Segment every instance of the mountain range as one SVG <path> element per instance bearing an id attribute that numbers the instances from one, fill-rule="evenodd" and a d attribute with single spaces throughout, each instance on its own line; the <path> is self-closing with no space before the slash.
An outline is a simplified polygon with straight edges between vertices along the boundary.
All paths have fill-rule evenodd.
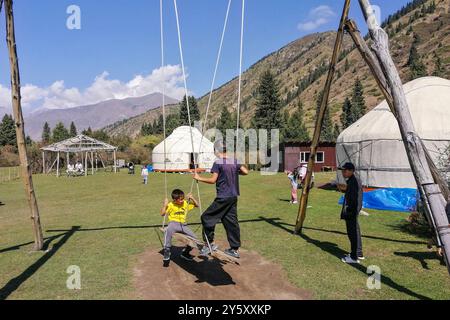
<path id="1" fill-rule="evenodd" d="M 122 99 L 114 99 L 101 102 L 96 104 L 64 109 L 45 109 L 26 115 L 25 120 L 26 133 L 31 136 L 32 139 L 39 140 L 41 136 L 44 123 L 47 121 L 52 129 L 58 122 L 62 122 L 67 128 L 73 120 L 79 132 L 90 127 L 91 129 L 96 130 L 100 129 L 112 123 L 127 119 L 146 112 L 162 105 L 163 94 L 155 93 L 141 97 L 137 97 Z M 164 98 L 168 104 L 173 104 L 179 102 L 169 97 Z"/>
<path id="2" fill-rule="evenodd" d="M 262 73 L 267 70 L 272 70 L 280 87 L 283 111 L 292 112 L 300 101 L 304 107 L 304 122 L 311 133 L 314 128 L 317 97 L 323 89 L 335 39 L 336 32 L 328 32 L 312 34 L 297 40 L 263 58 L 243 73 L 241 114 L 243 125 L 248 127 L 255 112 L 258 82 Z M 434 73 L 436 56 L 441 60 L 443 71 L 443 77 L 450 78 L 450 0 L 415 0 L 388 18 L 383 25 L 390 37 L 391 52 L 403 82 L 411 81 L 408 63 L 411 47 L 415 37 L 420 39 L 417 48 L 429 75 Z M 343 101 L 351 95 L 355 80 L 360 78 L 364 87 L 364 95 L 368 112 L 384 99 L 365 63 L 351 40 L 350 36 L 346 34 L 342 52 L 340 56 L 335 79 L 332 86 L 329 105 L 333 122 L 339 124 Z M 213 126 L 220 115 L 221 110 L 224 105 L 232 112 L 236 110 L 238 79 L 235 78 L 214 91 L 210 114 L 209 126 Z M 124 134 L 135 136 L 139 134 L 142 124 L 153 121 L 162 113 L 159 107 L 143 114 L 108 127 L 107 130 L 111 135 Z M 204 116 L 208 98 L 208 94 L 199 99 L 199 106 Z M 426 9 L 434 4 L 436 8 L 430 12 Z M 172 112 L 176 112 L 176 107 L 172 106 Z"/>

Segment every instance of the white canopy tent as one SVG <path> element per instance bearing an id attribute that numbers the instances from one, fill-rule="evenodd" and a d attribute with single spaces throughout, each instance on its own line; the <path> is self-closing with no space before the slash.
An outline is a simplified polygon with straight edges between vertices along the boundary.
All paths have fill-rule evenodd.
<path id="1" fill-rule="evenodd" d="M 174 130 L 174 132 L 161 143 L 154 148 L 152 157 L 153 161 L 153 167 L 155 171 L 182 172 L 187 172 L 194 169 L 194 156 L 199 170 L 210 170 L 216 158 L 214 151 L 214 144 L 208 139 L 202 136 L 201 132 L 196 128 L 192 128 L 194 150 L 192 150 L 191 130 L 189 126 L 183 126 Z M 164 148 L 166 148 L 166 161 L 164 161 Z"/>
<path id="2" fill-rule="evenodd" d="M 385 100 L 378 106 L 347 129 L 338 137 L 336 150 L 337 162 L 340 166 L 349 161 L 354 163 L 364 186 L 390 188 L 417 188 L 416 184 L 412 173 L 397 122 Z M 445 151 L 450 145 L 450 80 L 434 77 L 425 77 L 406 83 L 404 87 L 409 107 L 417 133 L 421 138 L 437 166 Z M 338 182 L 343 183 L 343 177 L 338 172 Z"/>
<path id="3" fill-rule="evenodd" d="M 88 173 L 88 164 L 91 163 L 92 174 L 94 174 L 94 169 L 98 162 L 93 160 L 98 158 L 100 152 L 112 153 L 114 158 L 114 164 L 113 166 L 115 174 L 117 172 L 116 157 L 117 148 L 104 142 L 92 138 L 85 135 L 78 135 L 78 136 L 41 148 L 43 160 L 43 173 L 46 174 L 50 173 L 56 164 L 56 175 L 60 177 L 60 164 L 61 154 L 66 154 L 66 166 L 69 165 L 70 154 L 76 154 L 81 155 L 80 163 L 83 163 L 84 173 L 86 176 Z M 50 167 L 47 168 L 46 161 L 46 152 L 56 153 L 56 158 Z M 100 158 L 104 168 L 105 166 L 102 159 Z"/>

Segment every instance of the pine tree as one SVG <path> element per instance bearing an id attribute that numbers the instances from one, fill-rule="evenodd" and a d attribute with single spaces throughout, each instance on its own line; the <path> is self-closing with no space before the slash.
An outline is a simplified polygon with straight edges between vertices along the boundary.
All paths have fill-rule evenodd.
<path id="1" fill-rule="evenodd" d="M 71 137 L 70 136 L 69 132 L 62 122 L 59 122 L 55 127 L 53 130 L 52 135 L 52 140 L 54 143 L 62 141 L 67 139 Z"/>
<path id="2" fill-rule="evenodd" d="M 354 121 L 350 124 L 352 124 L 365 115 L 366 111 L 366 106 L 364 96 L 364 91 L 362 83 L 358 78 L 355 82 L 352 97 L 351 104 L 352 116 Z"/>
<path id="3" fill-rule="evenodd" d="M 49 122 L 45 122 L 45 123 L 43 127 L 42 135 L 41 137 L 42 143 L 47 144 L 51 142 L 51 129 L 48 123 Z"/>
<path id="4" fill-rule="evenodd" d="M 103 130 L 98 130 L 93 132 L 91 137 L 97 140 L 101 141 L 106 142 L 106 143 L 110 141 L 110 138 L 108 134 Z"/>
<path id="5" fill-rule="evenodd" d="M 163 116 L 164 115 L 160 115 L 159 118 L 154 121 L 153 126 L 153 133 L 156 134 L 163 134 L 164 121 Z"/>
<path id="6" fill-rule="evenodd" d="M 352 105 L 350 99 L 348 98 L 346 98 L 343 105 L 342 110 L 341 119 L 341 123 L 343 127 L 343 129 L 346 129 L 347 128 L 354 122 L 351 116 L 352 109 Z"/>
<path id="7" fill-rule="evenodd" d="M 166 118 L 166 134 L 169 135 L 177 128 L 181 125 L 180 122 L 180 116 L 174 113 L 169 115 Z M 163 128 L 161 123 L 161 133 L 163 132 Z M 162 122 L 162 117 L 161 120 Z"/>
<path id="8" fill-rule="evenodd" d="M 194 126 L 194 125 L 196 121 L 200 121 L 200 114 L 196 98 L 191 96 L 186 99 L 186 95 L 184 97 L 180 104 L 180 125 L 190 126 L 188 125 Z M 187 100 L 189 103 L 189 107 L 191 122 L 191 124 L 189 124 L 189 118 L 187 106 Z"/>
<path id="9" fill-rule="evenodd" d="M 274 75 L 269 71 L 265 71 L 262 75 L 259 81 L 259 86 L 257 92 L 258 92 L 256 104 L 256 111 L 252 122 L 255 129 L 267 129 L 269 132 L 273 129 L 280 129 L 282 121 L 281 106 L 281 102 L 279 92 L 279 85 L 275 79 Z"/>
<path id="10" fill-rule="evenodd" d="M 8 145 L 17 147 L 16 133 L 15 128 L 15 124 L 13 119 L 11 115 L 4 115 L 4 116 L 1 123 L 0 124 L 0 146 L 3 146 Z"/>
<path id="11" fill-rule="evenodd" d="M 76 137 L 77 135 L 77 129 L 73 121 L 72 121 L 70 125 L 70 137 Z"/>
<path id="12" fill-rule="evenodd" d="M 324 142 L 331 142 L 335 141 L 334 132 L 333 132 L 334 127 L 331 118 L 329 107 L 327 106 L 325 114 L 321 131 L 321 141 Z M 317 113 L 319 111 L 323 97 L 323 92 L 321 92 L 318 97 L 317 102 Z"/>
<path id="13" fill-rule="evenodd" d="M 223 135 L 225 135 L 227 130 L 235 128 L 236 124 L 232 117 L 232 114 L 230 113 L 225 105 L 224 106 L 223 104 L 221 113 L 216 125 L 216 129 L 220 131 Z"/>
<path id="14" fill-rule="evenodd" d="M 93 133 L 92 128 L 91 130 L 91 126 L 90 128 L 89 126 L 87 130 L 84 130 L 83 129 L 82 134 L 89 137 L 92 137 Z"/>
<path id="15" fill-rule="evenodd" d="M 411 76 L 411 80 L 426 76 L 427 75 L 427 71 L 425 66 L 419 53 L 417 48 L 420 42 L 420 38 L 416 33 L 414 36 L 414 40 L 411 47 L 410 52 L 410 53 L 407 65 L 409 67 Z"/>
<path id="16" fill-rule="evenodd" d="M 310 138 L 309 134 L 304 122 L 304 117 L 303 106 L 301 102 L 300 102 L 291 117 L 289 114 L 285 115 L 285 126 L 282 132 L 282 137 L 284 142 L 309 142 Z"/>
<path id="17" fill-rule="evenodd" d="M 341 129 L 338 123 L 335 123 L 335 124 L 333 132 L 334 140 L 335 142 L 338 138 L 341 132 Z"/>
<path id="18" fill-rule="evenodd" d="M 433 76 L 444 78 L 446 75 L 446 71 L 444 66 L 443 66 L 441 58 L 435 53 L 435 60 L 434 58 L 435 68 L 433 74 Z"/>
<path id="19" fill-rule="evenodd" d="M 154 131 L 152 123 L 143 123 L 143 125 L 141 127 L 141 134 L 142 136 L 146 136 L 153 135 L 154 133 Z"/>

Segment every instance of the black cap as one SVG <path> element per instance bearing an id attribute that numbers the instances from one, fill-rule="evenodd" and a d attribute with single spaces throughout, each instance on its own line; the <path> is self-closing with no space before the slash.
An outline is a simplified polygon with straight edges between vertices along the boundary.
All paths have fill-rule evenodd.
<path id="1" fill-rule="evenodd" d="M 355 167 L 353 163 L 348 162 L 344 164 L 345 165 L 339 167 L 338 170 L 350 170 L 355 171 L 356 168 Z"/>

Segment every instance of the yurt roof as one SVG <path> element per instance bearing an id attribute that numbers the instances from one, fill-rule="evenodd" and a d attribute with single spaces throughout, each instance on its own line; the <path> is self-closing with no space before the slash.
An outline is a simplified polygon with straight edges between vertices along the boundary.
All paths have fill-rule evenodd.
<path id="1" fill-rule="evenodd" d="M 406 96 L 413 121 L 417 132 L 422 139 L 427 140 L 446 140 L 450 141 L 450 81 L 445 79 L 434 77 L 426 77 L 414 80 L 404 85 Z M 338 143 L 346 143 L 376 140 L 400 140 L 401 136 L 398 124 L 386 101 L 383 102 L 343 132 L 338 139 Z"/>
<path id="2" fill-rule="evenodd" d="M 165 142 L 166 148 L 166 153 L 198 153 L 199 151 L 209 153 L 214 152 L 214 144 L 204 136 L 202 140 L 202 134 L 197 128 L 193 127 L 192 130 L 192 134 L 194 142 L 194 152 L 192 149 L 191 130 L 189 126 L 183 126 L 174 130 L 172 134 L 166 138 Z M 158 145 L 154 148 L 153 153 L 164 153 L 164 141 Z M 202 144 L 200 149 L 200 142 Z"/>

